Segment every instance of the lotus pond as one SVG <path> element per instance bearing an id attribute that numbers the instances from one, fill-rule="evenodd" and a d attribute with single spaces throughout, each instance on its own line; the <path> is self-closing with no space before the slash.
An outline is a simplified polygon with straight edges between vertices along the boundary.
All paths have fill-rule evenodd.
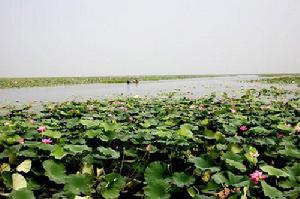
<path id="1" fill-rule="evenodd" d="M 43 198 L 103 198 L 107 199 L 122 198 L 147 198 L 152 199 L 185 198 L 205 199 L 212 198 L 232 199 L 273 198 L 300 198 L 300 112 L 300 102 L 299 93 L 286 99 L 287 92 L 273 88 L 261 90 L 247 90 L 238 98 L 229 97 L 225 94 L 218 98 L 214 95 L 198 98 L 191 98 L 176 96 L 149 98 L 130 97 L 101 100 L 90 100 L 82 102 L 68 102 L 46 105 L 39 113 L 32 113 L 28 106 L 12 108 L 0 116 L 0 193 L 3 198 L 7 197 L 20 199 Z"/>

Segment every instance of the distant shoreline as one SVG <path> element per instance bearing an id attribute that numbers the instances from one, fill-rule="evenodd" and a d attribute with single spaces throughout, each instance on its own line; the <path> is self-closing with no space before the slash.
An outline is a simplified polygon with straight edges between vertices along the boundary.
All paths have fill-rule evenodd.
<path id="1" fill-rule="evenodd" d="M 70 85 L 85 84 L 108 83 L 125 83 L 128 81 L 136 80 L 141 81 L 151 81 L 166 80 L 181 79 L 196 78 L 219 77 L 233 76 L 246 75 L 257 75 L 262 77 L 283 76 L 299 76 L 300 74 L 294 74 L 229 74 L 207 75 L 147 75 L 141 76 L 143 75 L 129 76 L 109 76 L 87 77 L 11 77 L 13 78 L 6 77 L 0 78 L 0 88 L 4 89 L 5 88 L 14 88 L 37 87 L 44 87 L 55 86 Z"/>

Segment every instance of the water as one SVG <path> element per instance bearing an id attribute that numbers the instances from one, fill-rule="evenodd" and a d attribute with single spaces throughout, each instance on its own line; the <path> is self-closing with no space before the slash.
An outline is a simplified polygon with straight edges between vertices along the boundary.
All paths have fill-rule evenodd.
<path id="1" fill-rule="evenodd" d="M 253 75 L 242 76 L 233 76 L 215 77 L 191 79 L 173 80 L 149 81 L 141 82 L 138 84 L 96 84 L 74 85 L 65 86 L 47 87 L 17 88 L 9 89 L 0 89 L 0 105 L 16 104 L 20 104 L 53 102 L 57 102 L 73 100 L 79 101 L 94 98 L 100 99 L 121 96 L 132 96 L 136 95 L 143 96 L 156 96 L 165 93 L 176 91 L 186 95 L 197 97 L 208 95 L 214 92 L 218 94 L 225 92 L 232 96 L 239 96 L 241 88 L 247 89 L 254 88 L 259 89 L 264 88 L 268 88 L 272 85 L 261 83 L 250 83 L 243 81 L 257 79 L 260 77 Z M 297 90 L 297 85 L 286 85 L 281 87 L 290 90 Z"/>

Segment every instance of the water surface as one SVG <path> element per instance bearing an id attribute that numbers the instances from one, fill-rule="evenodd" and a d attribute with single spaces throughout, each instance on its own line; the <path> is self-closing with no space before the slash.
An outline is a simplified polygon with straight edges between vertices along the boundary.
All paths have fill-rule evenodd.
<path id="1" fill-rule="evenodd" d="M 138 84 L 94 84 L 72 85 L 65 86 L 45 87 L 20 88 L 0 89 L 0 105 L 15 104 L 22 104 L 48 102 L 57 102 L 73 100 L 79 101 L 93 98 L 94 99 L 98 99 L 109 98 L 119 96 L 132 96 L 136 95 L 143 96 L 156 96 L 165 93 L 176 91 L 186 95 L 197 97 L 208 95 L 214 92 L 217 94 L 221 94 L 225 92 L 232 96 L 239 96 L 241 89 L 247 89 L 254 88 L 259 89 L 264 88 L 268 88 L 272 85 L 263 83 L 254 83 L 244 82 L 247 80 L 258 79 L 259 77 L 254 75 L 240 76 L 213 77 L 189 79 L 172 80 L 150 81 L 145 81 Z M 297 85 L 281 85 L 280 87 L 290 90 L 298 90 Z"/>

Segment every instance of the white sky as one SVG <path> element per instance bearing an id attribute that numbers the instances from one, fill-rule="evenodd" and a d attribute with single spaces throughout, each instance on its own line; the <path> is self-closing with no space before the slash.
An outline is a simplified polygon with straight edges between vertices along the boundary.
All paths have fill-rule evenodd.
<path id="1" fill-rule="evenodd" d="M 300 0 L 294 0 L 42 0 L 0 0 L 0 76 L 78 76 L 121 75 L 174 74 L 264 73 L 300 73 Z"/>

